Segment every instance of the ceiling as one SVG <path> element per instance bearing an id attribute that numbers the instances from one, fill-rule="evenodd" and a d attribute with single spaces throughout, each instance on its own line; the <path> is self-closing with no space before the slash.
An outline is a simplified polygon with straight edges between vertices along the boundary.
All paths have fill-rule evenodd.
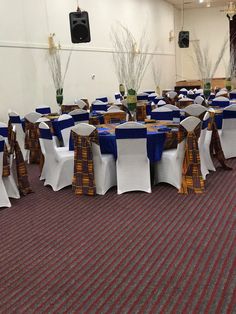
<path id="1" fill-rule="evenodd" d="M 183 6 L 183 1 L 184 1 L 184 9 L 201 8 L 205 8 L 207 7 L 207 3 L 209 3 L 211 7 L 222 6 L 227 6 L 227 3 L 230 1 L 224 0 L 226 1 L 218 0 L 204 0 L 204 2 L 203 3 L 199 3 L 199 0 L 166 0 L 177 8 L 181 9 Z"/>

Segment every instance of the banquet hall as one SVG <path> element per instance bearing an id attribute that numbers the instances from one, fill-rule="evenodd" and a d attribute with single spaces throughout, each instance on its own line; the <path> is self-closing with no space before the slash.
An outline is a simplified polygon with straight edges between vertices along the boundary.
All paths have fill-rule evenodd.
<path id="1" fill-rule="evenodd" d="M 216 0 L 107 0 L 99 1 L 72 0 L 12 1 L 0 0 L 1 33 L 0 41 L 0 176 L 0 313 L 199 313 L 234 313 L 236 306 L 236 252 L 235 248 L 236 174 L 236 38 L 236 2 Z"/>

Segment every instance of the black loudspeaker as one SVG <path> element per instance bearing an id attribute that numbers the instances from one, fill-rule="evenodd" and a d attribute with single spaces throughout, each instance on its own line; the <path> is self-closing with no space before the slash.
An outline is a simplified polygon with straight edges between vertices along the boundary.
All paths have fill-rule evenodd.
<path id="1" fill-rule="evenodd" d="M 82 11 L 77 12 L 71 12 L 69 15 L 70 23 L 71 37 L 72 43 L 79 43 L 90 42 L 91 38 L 90 37 L 90 32 L 89 21 L 88 12 L 84 11 Z"/>
<path id="2" fill-rule="evenodd" d="M 189 46 L 189 31 L 180 31 L 179 34 L 178 43 L 180 48 L 188 48 Z"/>

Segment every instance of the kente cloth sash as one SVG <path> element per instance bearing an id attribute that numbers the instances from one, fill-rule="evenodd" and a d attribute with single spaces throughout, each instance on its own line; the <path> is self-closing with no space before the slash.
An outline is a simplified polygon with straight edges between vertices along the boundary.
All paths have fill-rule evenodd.
<path id="1" fill-rule="evenodd" d="M 136 120 L 139 121 L 144 121 L 146 118 L 146 104 L 140 104 L 136 106 Z"/>
<path id="2" fill-rule="evenodd" d="M 218 131 L 215 120 L 215 114 L 211 112 L 210 114 L 210 118 L 208 126 L 208 130 L 212 130 L 212 134 L 210 146 L 210 153 L 212 157 L 215 156 L 215 157 L 220 163 L 223 169 L 228 170 L 232 170 L 232 168 L 226 165 L 226 160 L 222 148 Z"/>
<path id="3" fill-rule="evenodd" d="M 75 192 L 75 194 L 80 195 L 88 195 L 92 196 L 96 195 L 96 189 L 94 173 L 93 155 L 92 150 L 92 143 L 95 143 L 99 145 L 98 137 L 98 133 L 96 129 L 88 136 L 83 136 L 76 134 L 73 130 L 72 133 L 74 144 L 74 174 L 72 182 L 72 187 Z"/>
<path id="4" fill-rule="evenodd" d="M 32 163 L 40 164 L 40 159 L 42 154 L 41 151 L 39 140 L 38 124 L 29 122 L 26 118 L 25 121 L 25 149 L 27 149 L 30 151 L 29 156 L 29 162 Z"/>
<path id="5" fill-rule="evenodd" d="M 204 181 L 202 177 L 200 163 L 200 157 L 198 145 L 198 139 L 200 135 L 201 129 L 201 123 L 199 123 L 197 127 L 191 132 L 189 132 L 181 125 L 179 126 L 178 139 L 179 144 L 185 139 L 184 158 L 182 168 L 182 177 L 181 188 L 179 189 L 179 193 L 186 194 L 191 191 L 195 193 L 204 193 Z"/>
<path id="6" fill-rule="evenodd" d="M 67 114 L 72 111 L 76 109 L 79 109 L 79 106 L 75 104 L 73 105 L 62 105 L 60 106 L 61 110 L 62 115 L 63 114 Z"/>
<path id="7" fill-rule="evenodd" d="M 2 141 L 4 146 L 3 153 L 3 168 L 2 177 L 6 177 L 10 175 L 10 165 L 9 156 L 8 152 L 7 147 L 4 141 Z"/>
<path id="8" fill-rule="evenodd" d="M 19 145 L 17 141 L 16 140 L 16 134 L 13 130 L 11 126 L 9 126 L 8 136 L 9 146 L 10 144 L 10 149 L 9 153 L 11 154 L 15 154 L 16 167 L 17 177 L 17 183 L 19 191 L 21 195 L 26 195 L 32 192 L 32 190 L 29 183 L 26 165 Z"/>

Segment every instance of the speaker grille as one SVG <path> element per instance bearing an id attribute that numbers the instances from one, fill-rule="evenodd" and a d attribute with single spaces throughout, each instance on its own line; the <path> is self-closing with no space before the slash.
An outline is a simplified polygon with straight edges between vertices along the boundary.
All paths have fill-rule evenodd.
<path id="1" fill-rule="evenodd" d="M 181 31 L 180 33 L 179 31 L 179 36 L 178 43 L 180 48 L 188 48 L 189 46 L 189 31 Z"/>
<path id="2" fill-rule="evenodd" d="M 70 22 L 71 37 L 72 43 L 78 43 L 89 42 L 90 40 L 90 31 L 89 24 L 88 13 L 85 11 L 81 12 L 72 12 L 69 14 Z"/>

